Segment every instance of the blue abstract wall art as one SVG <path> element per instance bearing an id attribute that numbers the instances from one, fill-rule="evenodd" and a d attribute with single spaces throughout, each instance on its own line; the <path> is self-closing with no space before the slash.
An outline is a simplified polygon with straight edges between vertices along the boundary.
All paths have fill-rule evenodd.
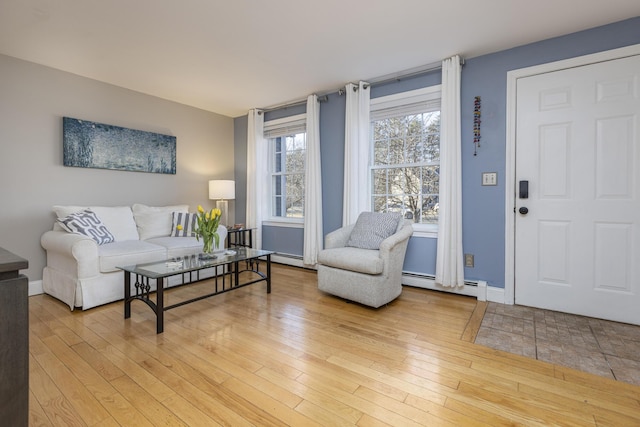
<path id="1" fill-rule="evenodd" d="M 133 171 L 168 174 L 176 174 L 176 137 L 172 136 L 126 128 L 67 117 L 63 117 L 63 166 Z"/>

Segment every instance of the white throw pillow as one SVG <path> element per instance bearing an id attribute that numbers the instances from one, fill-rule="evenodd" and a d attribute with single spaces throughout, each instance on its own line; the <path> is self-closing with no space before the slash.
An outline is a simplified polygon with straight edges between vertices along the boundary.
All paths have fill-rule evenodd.
<path id="1" fill-rule="evenodd" d="M 56 216 L 56 219 L 64 218 L 71 214 L 80 212 L 88 208 L 88 206 L 70 206 L 54 205 L 52 208 Z M 56 220 L 54 223 L 53 230 L 56 231 L 68 231 Z"/>
<path id="2" fill-rule="evenodd" d="M 52 207 L 52 209 L 58 219 L 66 217 L 71 214 L 80 212 L 90 208 L 87 206 L 78 206 L 72 205 L 68 206 L 56 205 Z"/>
<path id="3" fill-rule="evenodd" d="M 172 212 L 188 212 L 189 205 L 181 205 L 154 207 L 141 204 L 133 204 L 133 213 L 140 239 L 145 240 L 152 238 L 169 236 L 172 231 Z"/>
<path id="4" fill-rule="evenodd" d="M 139 237 L 131 208 L 129 206 L 107 207 L 101 206 L 89 207 L 94 212 L 95 212 L 102 221 L 115 237 L 115 241 L 139 240 Z"/>

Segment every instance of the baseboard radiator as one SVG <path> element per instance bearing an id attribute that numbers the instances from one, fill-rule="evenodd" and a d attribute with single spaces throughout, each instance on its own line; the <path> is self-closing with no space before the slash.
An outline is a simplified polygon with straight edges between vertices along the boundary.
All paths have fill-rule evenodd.
<path id="1" fill-rule="evenodd" d="M 487 286 L 486 281 L 479 281 L 465 280 L 464 286 L 455 288 L 442 286 L 435 283 L 435 275 L 412 272 L 403 272 L 402 279 L 402 285 L 446 292 L 475 297 L 480 301 L 485 301 L 486 299 Z"/>
<path id="2" fill-rule="evenodd" d="M 284 253 L 276 252 L 271 257 L 272 262 L 298 267 L 308 268 L 308 266 L 305 266 L 303 262 L 303 257 L 299 255 L 288 254 Z"/>

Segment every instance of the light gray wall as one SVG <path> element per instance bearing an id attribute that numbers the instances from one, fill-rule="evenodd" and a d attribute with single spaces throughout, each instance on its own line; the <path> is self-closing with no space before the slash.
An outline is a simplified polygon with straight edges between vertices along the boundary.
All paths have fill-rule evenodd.
<path id="1" fill-rule="evenodd" d="M 199 203 L 205 208 L 214 207 L 215 202 L 208 200 L 208 179 L 234 179 L 234 124 L 231 118 L 201 110 L 6 56 L 0 55 L 0 217 L 0 246 L 28 260 L 30 269 L 23 271 L 31 281 L 40 280 L 46 257 L 40 243 L 41 234 L 51 228 L 54 220 L 51 207 L 58 204 L 120 206 L 141 203 L 155 206 L 182 203 L 189 204 L 193 212 Z M 62 116 L 71 117 L 141 130 L 177 136 L 177 171 L 175 175 L 64 167 L 62 163 Z M 234 204 L 231 200 L 229 217 L 234 218 Z"/>
<path id="2" fill-rule="evenodd" d="M 234 120 L 234 140 L 238 140 L 245 141 L 245 144 L 234 144 L 235 156 L 235 180 L 236 184 L 235 215 L 235 220 L 234 224 L 239 223 L 246 224 L 246 196 L 247 174 L 247 144 L 246 144 L 248 129 L 248 117 L 246 115 Z"/>

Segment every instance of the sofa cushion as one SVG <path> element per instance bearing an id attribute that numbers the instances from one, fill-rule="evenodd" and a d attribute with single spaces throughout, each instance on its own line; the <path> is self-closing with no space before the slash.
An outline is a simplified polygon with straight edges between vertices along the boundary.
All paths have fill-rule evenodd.
<path id="1" fill-rule="evenodd" d="M 140 240 L 127 240 L 103 245 L 98 248 L 100 272 L 105 273 L 117 271 L 119 267 L 158 261 L 167 259 L 166 248 Z"/>
<path id="2" fill-rule="evenodd" d="M 82 211 L 70 214 L 63 218 L 58 218 L 57 222 L 59 223 L 62 228 L 68 232 L 84 235 L 90 237 L 100 245 L 113 242 L 116 239 L 94 212 L 88 209 Z"/>
<path id="3" fill-rule="evenodd" d="M 374 275 L 383 273 L 383 261 L 379 256 L 379 251 L 350 247 L 343 247 L 341 248 L 336 248 L 321 250 L 318 255 L 318 263 L 328 266 L 336 268 Z"/>
<path id="4" fill-rule="evenodd" d="M 402 217 L 400 213 L 390 213 L 362 212 L 359 216 L 347 242 L 346 246 L 367 249 L 379 249 L 381 242 L 395 233 Z"/>
<path id="5" fill-rule="evenodd" d="M 195 254 L 201 253 L 203 248 L 203 244 L 202 240 L 198 241 L 195 237 L 183 237 L 179 238 L 173 237 L 159 237 L 157 238 L 149 239 L 147 242 L 155 244 L 165 248 L 168 258 L 180 257 Z"/>
<path id="6" fill-rule="evenodd" d="M 197 228 L 197 214 L 193 213 L 179 212 L 173 212 L 172 217 L 172 223 L 171 236 L 176 237 L 195 237 L 195 231 Z"/>
<path id="7" fill-rule="evenodd" d="M 95 213 L 113 235 L 116 242 L 127 240 L 138 240 L 139 237 L 131 208 L 127 206 L 110 207 L 98 206 L 91 206 L 87 207 L 77 206 L 63 206 L 57 205 L 52 207 L 58 218 L 66 217 L 70 214 L 84 210 L 89 209 Z"/>
<path id="8" fill-rule="evenodd" d="M 146 240 L 152 238 L 170 236 L 172 229 L 172 212 L 188 212 L 189 206 L 185 205 L 162 206 L 158 207 L 149 206 L 141 204 L 133 204 L 132 209 L 140 240 Z"/>

